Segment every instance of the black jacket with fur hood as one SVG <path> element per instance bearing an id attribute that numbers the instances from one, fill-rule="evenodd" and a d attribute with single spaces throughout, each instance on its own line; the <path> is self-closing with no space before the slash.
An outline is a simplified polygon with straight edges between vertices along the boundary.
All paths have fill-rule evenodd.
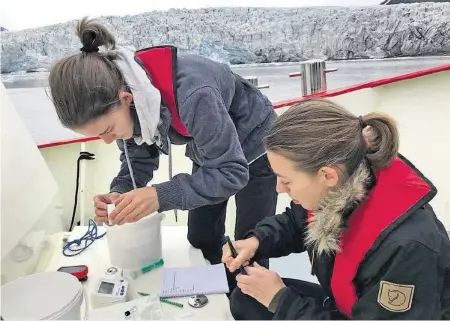
<path id="1" fill-rule="evenodd" d="M 434 186 L 407 160 L 400 155 L 391 166 L 376 173 L 372 172 L 366 164 L 362 164 L 338 191 L 330 193 L 319 205 L 320 210 L 313 214 L 293 203 L 284 213 L 263 220 L 247 236 L 257 236 L 260 243 L 255 259 L 279 257 L 307 251 L 312 263 L 312 271 L 329 298 L 324 306 L 319 306 L 313 298 L 304 297 L 286 286 L 279 295 L 274 319 L 450 319 L 450 241 L 443 225 L 436 217 L 429 203 L 437 192 Z"/>

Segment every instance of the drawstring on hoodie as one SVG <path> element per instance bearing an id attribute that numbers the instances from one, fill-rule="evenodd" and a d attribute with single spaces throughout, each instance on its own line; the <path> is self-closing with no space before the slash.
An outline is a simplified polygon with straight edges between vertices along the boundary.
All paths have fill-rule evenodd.
<path id="1" fill-rule="evenodd" d="M 137 188 L 134 177 L 133 171 L 129 157 L 127 147 L 126 141 L 124 140 L 122 140 L 124 144 L 124 149 L 127 163 L 128 169 L 130 173 L 131 179 L 132 179 L 133 189 L 135 189 Z"/>
<path id="2" fill-rule="evenodd" d="M 133 190 L 137 188 L 130 159 L 128 153 L 127 145 L 125 141 L 124 139 L 123 141 L 124 145 L 124 149 L 128 168 L 132 180 L 133 188 Z M 169 167 L 169 178 L 171 181 L 173 177 L 172 164 L 172 157 L 171 142 L 169 136 L 167 136 L 168 146 Z M 175 219 L 176 222 L 178 222 L 178 218 L 177 209 L 174 209 Z"/>
<path id="3" fill-rule="evenodd" d="M 169 168 L 169 180 L 172 180 L 173 176 L 172 167 L 172 157 L 171 142 L 169 136 L 170 135 L 167 135 L 168 147 L 168 151 L 169 165 L 168 170 Z M 178 220 L 177 209 L 174 209 L 175 219 L 176 222 L 178 222 Z"/>

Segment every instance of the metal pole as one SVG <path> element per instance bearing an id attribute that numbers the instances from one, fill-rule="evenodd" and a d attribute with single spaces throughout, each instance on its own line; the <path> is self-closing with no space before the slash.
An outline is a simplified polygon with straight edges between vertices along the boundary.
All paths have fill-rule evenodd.
<path id="1" fill-rule="evenodd" d="M 332 68 L 326 69 L 325 61 L 321 59 L 313 59 L 300 63 L 301 70 L 300 72 L 290 73 L 288 77 L 302 77 L 302 95 L 305 96 L 327 91 L 326 73 L 333 72 L 337 71 L 337 68 Z"/>

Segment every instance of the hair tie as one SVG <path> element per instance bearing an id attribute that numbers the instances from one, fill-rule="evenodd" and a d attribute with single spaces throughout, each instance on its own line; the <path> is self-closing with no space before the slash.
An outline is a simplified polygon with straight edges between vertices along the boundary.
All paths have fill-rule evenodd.
<path id="1" fill-rule="evenodd" d="M 363 118 L 364 117 L 360 116 L 357 118 L 359 119 L 359 123 L 362 129 L 365 129 L 363 128 L 367 127 L 367 125 L 363 119 Z"/>
<path id="2" fill-rule="evenodd" d="M 87 53 L 96 52 L 100 51 L 99 50 L 99 48 L 98 47 L 94 48 L 90 47 L 91 48 L 88 48 L 84 46 L 80 48 L 80 51 Z"/>

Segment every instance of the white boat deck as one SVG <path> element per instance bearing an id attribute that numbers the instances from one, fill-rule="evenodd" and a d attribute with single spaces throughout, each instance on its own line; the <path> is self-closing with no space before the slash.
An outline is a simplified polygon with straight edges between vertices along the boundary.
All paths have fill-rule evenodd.
<path id="1" fill-rule="evenodd" d="M 450 84 L 450 69 L 432 74 L 374 87 L 363 87 L 353 91 L 349 90 L 335 91 L 330 99 L 342 104 L 356 114 L 363 114 L 373 111 L 387 112 L 398 121 L 400 133 L 400 152 L 414 163 L 438 187 L 438 194 L 432 203 L 438 216 L 443 222 L 447 229 L 450 230 L 450 191 L 450 151 L 442 146 L 447 146 L 447 137 L 450 137 L 450 128 L 447 124 L 450 114 L 447 103 L 450 99 L 448 88 Z M 119 150 L 115 144 L 106 145 L 101 141 L 95 140 L 54 146 L 50 144 L 40 150 L 59 185 L 64 210 L 65 224 L 67 225 L 72 213 L 75 183 L 76 163 L 80 151 L 87 151 L 95 154 L 97 159 L 90 161 L 82 161 L 80 169 L 80 188 L 77 220 L 81 220 L 86 224 L 88 219 L 93 216 L 92 196 L 109 190 L 109 184 L 119 168 Z M 173 146 L 174 175 L 180 173 L 190 173 L 192 164 L 184 155 L 184 146 Z M 154 173 L 153 183 L 158 183 L 168 179 L 168 166 L 167 157 L 162 154 L 159 170 Z M 233 236 L 234 217 L 235 216 L 233 197 L 229 203 L 227 215 L 227 233 Z M 174 216 L 169 213 L 164 223 L 170 225 L 185 225 L 187 221 L 187 213 L 179 211 L 179 221 L 175 223 Z M 289 197 L 280 194 L 278 202 L 278 212 L 282 212 L 289 204 Z M 287 107 L 276 109 L 281 114 Z"/>
<path id="2" fill-rule="evenodd" d="M 425 173 L 437 187 L 439 192 L 432 204 L 437 214 L 449 231 L 450 229 L 450 177 L 450 150 L 443 147 L 450 136 L 450 128 L 447 124 L 450 114 L 447 104 L 450 99 L 448 88 L 450 84 L 450 70 L 421 77 L 372 88 L 367 88 L 331 97 L 357 114 L 363 114 L 373 111 L 387 112 L 395 118 L 399 124 L 401 141 L 400 151 Z M 118 167 L 118 151 L 115 144 L 107 145 L 100 141 L 92 141 L 82 144 L 63 145 L 58 147 L 41 149 L 42 154 L 52 164 L 56 179 L 61 184 L 67 184 L 68 179 L 73 180 L 73 174 L 68 178 L 66 172 L 74 173 L 75 160 L 81 148 L 97 155 L 97 160 L 84 162 L 81 181 L 84 187 L 80 195 L 87 195 L 81 198 L 79 216 L 84 222 L 92 216 L 92 205 L 90 201 L 93 194 L 107 190 L 110 179 Z M 288 257 L 271 260 L 271 266 L 284 277 L 298 278 L 315 281 L 316 279 L 310 275 L 310 264 L 305 254 L 295 254 Z M 191 162 L 184 157 L 184 146 L 174 146 L 174 174 L 191 171 Z M 228 206 L 226 230 L 229 235 L 233 235 L 235 218 L 235 204 L 232 197 Z M 168 179 L 167 157 L 162 156 L 159 170 L 155 174 L 153 182 L 160 182 Z M 178 211 L 179 221 L 175 222 L 174 215 L 168 213 L 164 225 L 185 225 L 187 221 L 187 212 Z M 285 195 L 280 195 L 276 212 L 281 213 L 289 205 L 290 199 Z M 65 188 L 67 201 L 71 204 L 73 200 L 73 189 Z M 66 165 L 56 164 L 56 157 L 64 157 Z M 286 108 L 280 108 L 277 112 L 282 113 Z"/>

